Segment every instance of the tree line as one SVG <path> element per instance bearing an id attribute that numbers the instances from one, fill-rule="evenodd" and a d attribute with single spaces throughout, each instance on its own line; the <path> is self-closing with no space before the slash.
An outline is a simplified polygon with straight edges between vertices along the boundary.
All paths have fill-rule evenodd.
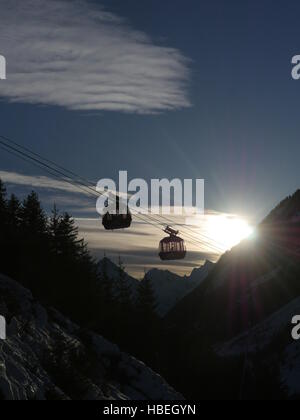
<path id="1" fill-rule="evenodd" d="M 120 259 L 115 290 L 112 290 L 112 279 L 108 276 L 105 260 L 100 271 L 96 261 L 91 256 L 83 239 L 79 238 L 78 229 L 73 218 L 67 213 L 60 213 L 55 205 L 49 217 L 43 209 L 38 196 L 33 190 L 22 202 L 13 194 L 8 197 L 5 186 L 0 179 L 0 273 L 9 276 L 31 290 L 33 296 L 44 304 L 53 306 L 84 328 L 90 328 L 120 345 L 123 349 L 139 356 L 143 359 L 152 354 L 151 344 L 159 330 L 159 320 L 156 314 L 156 300 L 150 281 L 141 281 L 135 300 L 128 284 L 123 264 Z"/>
<path id="2" fill-rule="evenodd" d="M 6 274 L 32 291 L 34 297 L 46 305 L 55 307 L 82 327 L 83 333 L 85 329 L 92 329 L 120 346 L 124 350 L 137 357 L 162 375 L 172 385 L 187 397 L 193 399 L 208 399 L 217 397 L 233 399 L 239 396 L 242 373 L 245 365 L 243 356 L 227 358 L 223 358 L 217 355 L 208 336 L 198 331 L 192 334 L 186 330 L 184 314 L 182 326 L 164 327 L 164 321 L 158 318 L 155 311 L 156 301 L 150 279 L 144 278 L 138 289 L 137 296 L 133 297 L 121 259 L 119 263 L 118 272 L 113 282 L 108 273 L 107 259 L 103 260 L 100 271 L 98 264 L 91 256 L 84 241 L 78 235 L 78 231 L 74 219 L 67 213 L 60 213 L 55 205 L 49 217 L 43 210 L 37 194 L 33 191 L 22 202 L 14 195 L 8 197 L 4 184 L 0 181 L 0 274 Z M 271 373 L 260 362 L 260 353 L 256 360 L 250 360 L 253 366 L 246 375 L 243 397 L 262 396 L 266 395 L 266 390 L 270 389 L 270 397 L 282 398 L 283 394 L 279 384 L 278 373 L 273 369 Z M 259 377 L 259 381 L 254 380 Z"/>

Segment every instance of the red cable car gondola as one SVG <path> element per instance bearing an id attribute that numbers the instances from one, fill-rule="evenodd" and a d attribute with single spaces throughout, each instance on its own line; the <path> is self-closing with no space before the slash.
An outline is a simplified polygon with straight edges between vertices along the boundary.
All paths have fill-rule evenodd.
<path id="1" fill-rule="evenodd" d="M 186 250 L 185 243 L 183 239 L 177 236 L 179 232 L 174 230 L 168 226 L 164 230 L 169 236 L 161 240 L 159 246 L 159 257 L 163 260 L 173 260 L 184 259 L 186 255 Z"/>
<path id="2" fill-rule="evenodd" d="M 123 214 L 124 213 L 119 213 L 120 204 L 119 203 L 119 198 L 117 195 L 116 200 L 116 213 L 114 214 L 107 212 L 102 216 L 102 223 L 105 229 L 108 230 L 113 230 L 129 228 L 131 226 L 132 220 L 132 216 L 128 206 L 127 207 L 127 212 Z"/>

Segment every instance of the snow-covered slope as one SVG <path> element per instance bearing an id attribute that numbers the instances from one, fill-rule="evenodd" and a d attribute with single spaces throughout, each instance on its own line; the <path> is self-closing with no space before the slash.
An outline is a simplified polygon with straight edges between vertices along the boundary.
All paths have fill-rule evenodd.
<path id="1" fill-rule="evenodd" d="M 7 340 L 0 340 L 0 399 L 13 400 L 75 399 L 95 400 L 108 399 L 130 399 L 171 400 L 182 399 L 181 395 L 177 393 L 159 376 L 141 362 L 130 356 L 121 352 L 117 346 L 90 331 L 82 330 L 59 313 L 53 309 L 46 309 L 33 299 L 31 293 L 16 282 L 0 274 L 0 313 L 7 319 Z"/>
<path id="2" fill-rule="evenodd" d="M 230 356 L 239 356 L 248 353 L 251 358 L 251 355 L 269 348 L 267 353 L 272 363 L 277 359 L 280 364 L 280 378 L 282 383 L 287 389 L 289 396 L 300 395 L 300 342 L 293 340 L 291 336 L 292 326 L 291 322 L 293 317 L 300 314 L 300 297 L 298 297 L 274 313 L 269 317 L 249 330 L 220 345 L 216 346 L 216 350 L 218 354 L 225 357 Z M 272 346 L 273 341 L 280 336 L 285 337 L 281 346 L 276 345 Z"/>
<path id="3" fill-rule="evenodd" d="M 277 334 L 284 330 L 290 332 L 292 329 L 291 321 L 294 315 L 300 315 L 300 296 L 274 313 L 269 317 L 252 328 L 229 341 L 223 344 L 219 348 L 219 353 L 226 356 L 233 355 L 238 355 L 244 352 L 246 348 L 249 353 L 259 351 L 266 347 Z"/>
<path id="4" fill-rule="evenodd" d="M 181 299 L 197 287 L 208 275 L 214 264 L 209 261 L 207 261 L 202 267 L 196 268 L 192 271 L 191 275 L 182 277 L 166 270 L 151 269 L 145 276 L 145 278 L 150 279 L 158 302 L 157 310 L 159 315 L 163 316 L 168 313 L 170 309 L 176 305 Z"/>

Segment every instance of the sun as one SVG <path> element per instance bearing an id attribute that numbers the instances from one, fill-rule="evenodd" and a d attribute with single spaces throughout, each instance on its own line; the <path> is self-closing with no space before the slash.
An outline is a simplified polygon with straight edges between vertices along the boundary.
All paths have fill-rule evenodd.
<path id="1" fill-rule="evenodd" d="M 212 243 L 214 243 L 225 250 L 231 249 L 232 247 L 236 245 L 244 239 L 252 235 L 255 229 L 244 219 L 235 216 L 229 215 L 211 215 L 207 223 L 206 228 L 207 234 L 211 239 Z"/>

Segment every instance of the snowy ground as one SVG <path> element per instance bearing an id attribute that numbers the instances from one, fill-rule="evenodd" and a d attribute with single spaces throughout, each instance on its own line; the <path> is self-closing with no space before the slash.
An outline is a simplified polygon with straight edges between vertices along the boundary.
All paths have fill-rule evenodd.
<path id="1" fill-rule="evenodd" d="M 92 400 L 110 399 L 161 400 L 179 400 L 184 398 L 176 392 L 159 376 L 141 362 L 130 356 L 121 352 L 117 346 L 109 342 L 102 337 L 89 331 L 84 331 L 53 309 L 47 310 L 32 298 L 31 293 L 9 278 L 0 275 L 0 313 L 6 317 L 7 323 L 7 340 L 0 340 L 0 399 L 13 400 L 77 399 Z"/>
<path id="2" fill-rule="evenodd" d="M 259 324 L 229 341 L 217 346 L 216 350 L 218 354 L 225 357 L 230 356 L 238 356 L 246 353 L 255 353 L 266 348 L 278 334 L 283 333 L 290 337 L 288 344 L 284 348 L 282 356 L 279 358 L 280 362 L 280 375 L 282 384 L 286 387 L 288 393 L 291 397 L 300 394 L 300 341 L 292 340 L 291 333 L 293 326 L 291 322 L 293 317 L 300 314 L 300 296 L 286 305 Z M 277 348 L 275 347 L 273 352 L 277 353 Z"/>

